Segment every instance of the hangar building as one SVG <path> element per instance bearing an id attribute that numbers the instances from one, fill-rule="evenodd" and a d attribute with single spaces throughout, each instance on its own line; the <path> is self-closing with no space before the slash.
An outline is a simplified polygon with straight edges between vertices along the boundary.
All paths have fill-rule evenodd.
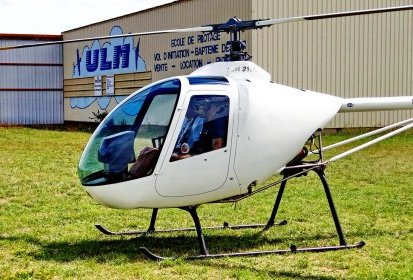
<path id="1" fill-rule="evenodd" d="M 0 124 L 14 125 L 31 124 L 50 124 L 63 123 L 64 119 L 63 112 L 63 58 L 62 47 L 58 45 L 42 47 L 0 51 Z M 34 35 L 12 34 L 0 34 L 0 46 L 4 46 L 37 43 L 48 41 L 58 41 L 62 40 L 62 35 Z"/>
<path id="2" fill-rule="evenodd" d="M 258 30 L 242 32 L 242 38 L 247 44 L 252 60 L 270 73 L 274 82 L 344 97 L 359 97 L 413 95 L 413 11 L 407 11 L 330 19 L 288 23 Z M 96 121 L 103 112 L 108 112 L 128 95 L 153 81 L 172 76 L 187 74 L 206 64 L 224 59 L 228 34 L 222 33 L 175 33 L 169 34 L 138 36 L 128 36 L 124 38 L 94 40 L 78 43 L 64 44 L 63 49 L 63 79 L 64 121 Z M 225 22 L 234 16 L 244 19 L 284 18 L 288 17 L 413 4 L 413 0 L 369 0 L 363 1 L 315 0 L 178 0 L 169 4 L 103 21 L 63 32 L 63 40 L 198 26 Z M 412 116 L 412 110 L 372 113 L 352 113 L 340 114 L 331 122 L 330 127 L 377 127 L 386 125 Z"/>

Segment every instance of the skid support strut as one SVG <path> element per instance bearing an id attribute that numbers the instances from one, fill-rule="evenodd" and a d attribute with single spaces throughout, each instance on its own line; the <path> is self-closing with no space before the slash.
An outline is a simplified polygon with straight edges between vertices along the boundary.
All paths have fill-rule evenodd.
<path id="1" fill-rule="evenodd" d="M 335 207 L 332 197 L 328 182 L 327 182 L 325 174 L 322 168 L 317 168 L 313 170 L 317 173 L 317 174 L 322 182 L 327 199 L 330 209 L 334 222 L 339 239 L 340 245 L 345 245 L 347 244 L 345 239 L 337 213 Z"/>
<path id="2" fill-rule="evenodd" d="M 323 186 L 332 216 L 339 239 L 339 244 L 344 246 L 347 244 L 344 235 L 337 213 L 331 193 L 330 188 L 325 175 L 324 171 L 323 166 L 320 166 L 315 168 L 311 169 L 317 174 L 321 181 Z M 267 230 L 274 225 L 275 218 L 279 208 L 284 191 L 288 180 L 282 182 L 275 201 L 272 213 L 264 229 Z M 294 171 L 290 171 L 284 175 L 284 179 L 285 179 L 294 175 Z M 303 170 L 299 170 L 300 172 Z"/>
<path id="3" fill-rule="evenodd" d="M 108 229 L 99 224 L 95 224 L 95 226 L 98 230 L 104 234 L 109 235 L 132 235 L 147 234 L 151 234 L 155 233 L 155 224 L 158 212 L 158 208 L 154 208 L 152 212 L 150 223 L 150 224 L 147 230 L 141 230 L 135 231 L 137 230 L 131 231 L 119 231 L 115 232 Z"/>
<path id="4" fill-rule="evenodd" d="M 194 206 L 187 206 L 189 207 L 180 208 L 187 211 L 188 211 L 193 219 L 196 230 L 200 248 L 200 255 L 207 255 L 209 254 L 207 249 L 206 246 L 205 241 L 200 222 L 196 209 L 198 207 Z"/>
<path id="5" fill-rule="evenodd" d="M 186 257 L 186 259 L 202 259 L 211 258 L 234 257 L 240 257 L 255 256 L 271 254 L 282 254 L 304 252 L 321 252 L 364 247 L 365 243 L 362 241 L 356 244 L 347 244 L 341 226 L 326 177 L 324 171 L 324 166 L 320 165 L 315 168 L 308 169 L 308 171 L 313 170 L 319 177 L 322 183 L 333 219 L 339 240 L 339 245 L 315 247 L 299 248 L 295 245 L 291 245 L 289 249 L 283 250 L 254 251 L 252 252 L 227 253 L 221 254 L 209 254 L 207 249 L 202 231 L 202 228 L 196 211 L 196 207 L 194 206 L 182 208 L 190 213 L 194 221 L 197 232 L 198 239 L 200 247 L 200 255 Z M 270 217 L 264 229 L 267 230 L 275 225 L 275 220 L 282 198 L 288 180 L 292 178 L 297 174 L 302 174 L 307 169 L 299 168 L 297 169 L 290 169 L 284 173 L 284 179 L 281 184 L 280 188 L 276 197 L 273 209 Z M 155 254 L 143 247 L 139 249 L 149 258 L 158 261 L 168 259 Z"/>

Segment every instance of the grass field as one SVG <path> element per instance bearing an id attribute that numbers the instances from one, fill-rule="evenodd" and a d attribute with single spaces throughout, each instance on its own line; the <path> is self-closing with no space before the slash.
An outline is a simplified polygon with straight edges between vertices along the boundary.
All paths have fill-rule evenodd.
<path id="1" fill-rule="evenodd" d="M 156 263 L 147 259 L 137 249 L 143 245 L 162 255 L 172 256 L 198 253 L 197 241 L 195 232 L 159 234 L 145 237 L 116 237 L 104 236 L 93 227 L 96 222 L 115 230 L 139 228 L 146 229 L 150 218 L 151 210 L 114 210 L 98 205 L 83 191 L 76 174 L 77 161 L 91 133 L 86 132 L 19 127 L 0 129 L 0 279 L 289 279 L 413 279 L 413 131 L 405 133 L 330 165 L 326 171 L 346 238 L 350 244 L 364 239 L 366 246 L 361 249 L 319 253 L 309 253 L 195 261 L 174 260 Z M 288 220 L 288 224 L 262 233 L 259 229 L 239 230 L 205 230 L 206 241 L 211 253 L 279 249 L 287 249 L 291 243 L 300 246 L 338 245 L 338 240 L 322 187 L 313 173 L 308 176 L 292 180 L 288 184 L 277 218 Z M 204 205 L 198 209 L 203 226 L 221 225 L 224 220 L 232 224 L 266 222 L 272 208 L 276 187 L 233 205 Z M 181 210 L 160 210 L 156 228 L 183 227 L 193 226 L 188 213 Z M 354 132 L 341 132 L 326 136 L 324 142 L 333 142 L 350 137 Z"/>

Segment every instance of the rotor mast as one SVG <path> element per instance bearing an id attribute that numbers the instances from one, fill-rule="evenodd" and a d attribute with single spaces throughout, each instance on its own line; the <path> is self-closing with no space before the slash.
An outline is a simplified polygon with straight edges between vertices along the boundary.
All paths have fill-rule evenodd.
<path id="1" fill-rule="evenodd" d="M 253 29 L 262 28 L 263 27 L 257 27 L 257 22 L 262 20 L 250 20 L 244 21 L 236 17 L 233 17 L 225 23 L 221 24 L 212 25 L 213 31 L 218 32 L 225 32 L 230 34 L 230 40 L 226 43 L 229 48 L 229 54 L 226 55 L 229 61 L 235 61 L 250 60 L 251 56 L 245 51 L 246 47 L 246 43 L 240 39 L 241 35 L 241 31 Z"/>

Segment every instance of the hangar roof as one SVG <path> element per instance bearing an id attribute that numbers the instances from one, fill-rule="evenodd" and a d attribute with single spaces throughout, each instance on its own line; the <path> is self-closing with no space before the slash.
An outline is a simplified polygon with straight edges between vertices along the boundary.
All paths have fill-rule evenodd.
<path id="1" fill-rule="evenodd" d="M 56 35 L 36 34 L 14 34 L 0 33 L 0 40 L 39 40 L 52 41 L 56 41 L 63 40 L 63 36 L 61 35 Z"/>

